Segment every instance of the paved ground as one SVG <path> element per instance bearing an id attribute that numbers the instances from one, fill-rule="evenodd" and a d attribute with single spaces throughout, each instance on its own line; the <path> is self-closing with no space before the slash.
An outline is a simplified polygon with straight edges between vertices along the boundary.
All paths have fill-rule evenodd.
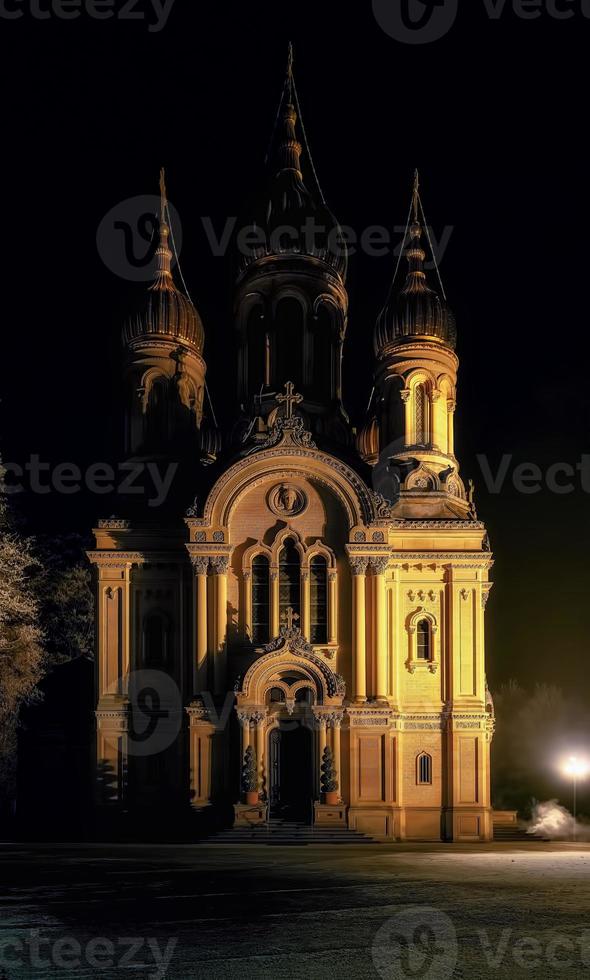
<path id="1" fill-rule="evenodd" d="M 447 845 L 377 845 L 289 848 L 116 845 L 4 845 L 0 847 L 0 949 L 6 978 L 175 978 L 314 978 L 419 978 L 425 980 L 530 977 L 536 978 L 590 976 L 590 847 L 532 843 L 524 845 L 485 845 L 478 847 Z"/>

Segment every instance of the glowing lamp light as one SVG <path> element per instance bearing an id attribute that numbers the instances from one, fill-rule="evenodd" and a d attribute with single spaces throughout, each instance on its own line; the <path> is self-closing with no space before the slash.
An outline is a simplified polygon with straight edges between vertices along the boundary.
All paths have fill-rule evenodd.
<path id="1" fill-rule="evenodd" d="M 573 841 L 576 842 L 577 820 L 577 783 L 579 779 L 583 779 L 590 771 L 590 766 L 587 760 L 574 756 L 570 756 L 564 764 L 563 769 L 564 773 L 573 779 Z"/>
<path id="2" fill-rule="evenodd" d="M 575 779 L 582 778 L 587 775 L 590 769 L 588 762 L 575 756 L 571 756 L 564 765 L 563 770 L 565 774 L 577 778 Z"/>

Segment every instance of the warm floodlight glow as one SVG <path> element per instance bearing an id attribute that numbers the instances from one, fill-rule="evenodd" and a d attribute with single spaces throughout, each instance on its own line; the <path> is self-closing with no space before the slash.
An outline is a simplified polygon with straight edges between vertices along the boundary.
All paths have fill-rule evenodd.
<path id="1" fill-rule="evenodd" d="M 590 769 L 588 762 L 575 756 L 571 756 L 564 765 L 563 769 L 565 774 L 577 778 L 577 779 L 582 778 L 587 775 Z"/>
<path id="2" fill-rule="evenodd" d="M 577 783 L 579 779 L 583 779 L 589 773 L 590 769 L 589 765 L 587 761 L 576 756 L 570 756 L 563 766 L 563 770 L 565 774 L 572 777 L 573 783 L 573 818 L 572 822 L 573 838 L 574 842 L 576 841 L 577 831 Z"/>

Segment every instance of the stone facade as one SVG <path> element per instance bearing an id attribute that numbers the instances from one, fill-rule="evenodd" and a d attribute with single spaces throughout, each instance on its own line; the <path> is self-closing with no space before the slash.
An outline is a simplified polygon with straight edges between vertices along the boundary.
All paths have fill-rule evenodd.
<path id="1" fill-rule="evenodd" d="M 149 362 L 149 385 L 177 379 L 181 364 L 191 392 L 181 402 L 187 417 L 166 410 L 166 432 L 181 417 L 190 453 L 200 432 L 203 463 L 218 457 L 216 476 L 194 487 L 200 500 L 175 522 L 150 527 L 132 519 L 103 521 L 95 530 L 97 598 L 97 787 L 102 805 L 149 805 L 164 800 L 211 813 L 234 804 L 237 821 L 260 821 L 275 813 L 350 827 L 381 837 L 399 840 L 489 840 L 492 834 L 489 760 L 494 718 L 485 675 L 484 618 L 492 562 L 486 532 L 460 477 L 453 441 L 457 365 L 452 322 L 444 301 L 426 284 L 421 243 L 420 198 L 416 181 L 407 251 L 409 274 L 398 297 L 384 306 L 376 331 L 375 396 L 365 426 L 355 439 L 343 407 L 339 363 L 347 325 L 346 266 L 325 252 L 300 247 L 274 254 L 268 243 L 242 269 L 235 293 L 241 414 L 220 455 L 221 440 L 203 416 L 203 334 L 182 338 L 190 356 L 175 356 L 174 303 L 156 323 L 158 359 L 171 361 L 160 371 L 153 334 L 143 336 L 141 326 L 126 335 L 126 375 L 137 386 L 138 365 Z M 303 181 L 290 65 L 286 83 L 274 181 L 281 181 L 282 195 L 270 184 L 269 200 L 289 201 L 284 186 Z M 140 415 L 159 410 L 140 383 L 141 399 L 133 404 L 131 441 L 137 453 L 148 426 Z M 256 755 L 258 803 L 247 805 L 239 771 L 249 745 Z M 250 344 L 250 313 L 258 301 L 264 310 L 264 342 Z M 329 747 L 337 775 L 337 795 L 325 793 L 321 764 Z M 280 347 L 289 323 L 289 344 L 299 335 L 304 350 L 290 359 Z M 165 281 L 158 288 L 175 290 L 165 255 Z M 251 361 L 262 356 L 262 390 Z M 324 391 L 317 383 L 318 363 L 327 373 Z M 301 315 L 281 305 L 281 300 L 297 302 Z M 321 208 L 309 193 L 306 208 Z M 185 322 L 201 324 L 184 310 Z"/>

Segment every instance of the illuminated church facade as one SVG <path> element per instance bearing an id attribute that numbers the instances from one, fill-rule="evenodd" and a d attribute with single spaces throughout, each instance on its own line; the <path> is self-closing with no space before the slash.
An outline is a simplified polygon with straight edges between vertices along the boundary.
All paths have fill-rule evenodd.
<path id="1" fill-rule="evenodd" d="M 494 715 L 486 685 L 484 623 L 491 559 L 487 535 L 460 475 L 453 439 L 458 364 L 454 321 L 440 287 L 435 288 L 425 274 L 425 224 L 416 180 L 402 263 L 374 330 L 374 390 L 367 418 L 353 430 L 343 404 L 341 367 L 348 320 L 345 247 L 309 166 L 292 71 L 289 67 L 272 147 L 269 180 L 247 219 L 257 245 L 239 258 L 234 297 L 238 406 L 234 425 L 221 433 L 206 402 L 205 330 L 195 306 L 174 282 L 164 189 L 156 277 L 139 312 L 124 328 L 127 455 L 139 461 L 172 444 L 194 458 L 193 504 L 165 522 L 116 517 L 98 522 L 91 559 L 97 572 L 97 790 L 105 806 L 166 806 L 170 801 L 241 824 L 288 817 L 325 826 L 343 826 L 390 840 L 489 840 L 492 835 L 489 770 Z M 328 756 L 338 788 L 327 791 L 321 770 Z M 256 773 L 247 787 L 242 774 L 248 748 Z M 142 714 L 154 728 L 137 739 Z M 172 734 L 157 735 L 161 718 Z"/>

